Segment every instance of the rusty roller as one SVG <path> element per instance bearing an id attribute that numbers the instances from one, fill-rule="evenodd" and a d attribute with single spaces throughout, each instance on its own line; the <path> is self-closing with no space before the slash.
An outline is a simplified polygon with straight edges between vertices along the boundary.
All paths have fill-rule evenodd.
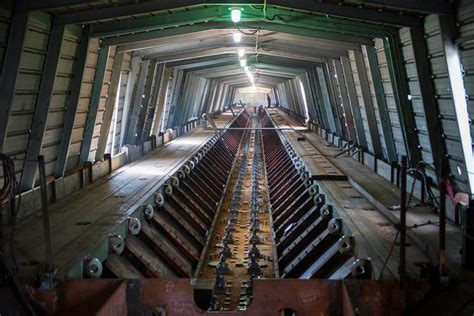
<path id="1" fill-rule="evenodd" d="M 154 200 L 155 204 L 159 207 L 162 207 L 164 203 L 164 197 L 162 193 L 159 193 L 155 195 Z"/>
<path id="2" fill-rule="evenodd" d="M 109 252 L 111 253 L 115 253 L 120 255 L 124 250 L 125 246 L 125 242 L 122 236 L 117 234 L 110 236 L 109 241 Z"/>
<path id="3" fill-rule="evenodd" d="M 144 205 L 143 213 L 144 213 L 145 218 L 150 219 L 152 218 L 154 213 L 154 209 L 152 205 L 148 204 L 146 205 Z"/>
<path id="4" fill-rule="evenodd" d="M 129 232 L 133 235 L 138 235 L 141 229 L 141 223 L 139 219 L 135 217 L 130 217 L 128 220 L 128 228 Z"/>
<path id="5" fill-rule="evenodd" d="M 191 173 L 191 169 L 188 165 L 184 165 L 182 168 L 182 171 L 186 174 L 184 175 L 189 175 Z"/>
<path id="6" fill-rule="evenodd" d="M 319 193 L 319 186 L 317 184 L 313 184 L 309 187 L 308 191 L 311 196 L 314 196 Z"/>
<path id="7" fill-rule="evenodd" d="M 345 255 L 352 254 L 354 249 L 353 248 L 353 240 L 348 236 L 343 236 L 338 242 L 338 252 L 341 254 Z"/>
<path id="8" fill-rule="evenodd" d="M 173 192 L 172 186 L 168 184 L 165 184 L 163 187 L 163 192 L 168 195 L 171 195 Z"/>
<path id="9" fill-rule="evenodd" d="M 321 193 L 316 194 L 313 198 L 313 201 L 315 205 L 319 206 L 325 204 L 325 195 Z"/>
<path id="10" fill-rule="evenodd" d="M 328 218 L 332 217 L 333 212 L 332 207 L 332 205 L 331 205 L 325 204 L 327 205 L 323 205 L 320 209 L 320 214 L 321 218 L 325 219 Z"/>
<path id="11" fill-rule="evenodd" d="M 342 224 L 340 219 L 338 219 L 334 218 L 330 220 L 328 224 L 328 230 L 331 235 L 335 235 L 340 233 L 342 228 Z"/>
<path id="12" fill-rule="evenodd" d="M 180 179 L 184 179 L 186 177 L 186 173 L 182 170 L 178 170 L 176 173 L 176 178 Z"/>
<path id="13" fill-rule="evenodd" d="M 371 277 L 372 271 L 371 266 L 370 259 L 361 259 L 359 258 L 354 261 L 351 268 L 351 274 L 354 279 L 370 279 Z"/>
<path id="14" fill-rule="evenodd" d="M 88 260 L 87 259 L 85 266 L 85 272 L 88 277 L 93 278 L 98 278 L 102 275 L 103 267 L 101 261 L 97 258 L 92 258 Z"/>

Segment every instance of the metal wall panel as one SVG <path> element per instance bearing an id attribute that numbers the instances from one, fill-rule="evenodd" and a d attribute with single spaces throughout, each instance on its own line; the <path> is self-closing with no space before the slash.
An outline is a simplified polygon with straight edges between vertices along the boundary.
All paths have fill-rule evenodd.
<path id="1" fill-rule="evenodd" d="M 5 9 L 4 8 L 0 8 L 0 76 L 2 75 L 1 74 L 3 63 L 4 54 L 7 43 L 9 30 L 10 16 L 11 13 Z"/>
<path id="2" fill-rule="evenodd" d="M 466 98 L 470 122 L 471 139 L 473 140 L 473 149 L 474 147 L 474 1 L 468 0 L 460 0 L 457 12 L 458 40 L 460 51 L 462 67 L 464 70 L 464 85 L 466 92 Z"/>
<path id="3" fill-rule="evenodd" d="M 380 73 L 383 84 L 383 89 L 391 124 L 392 130 L 393 135 L 397 152 L 399 156 L 406 155 L 406 148 L 402 129 L 399 118 L 399 115 L 397 111 L 397 107 L 389 71 L 385 52 L 383 39 L 375 38 L 375 46 Z"/>
<path id="4" fill-rule="evenodd" d="M 388 160 L 388 153 L 387 146 L 384 135 L 384 131 L 382 125 L 380 116 L 379 105 L 376 98 L 375 90 L 372 75 L 370 70 L 370 66 L 368 58 L 366 46 L 362 46 L 362 53 L 365 67 L 367 76 L 370 93 L 370 95 L 372 102 L 373 108 L 375 115 L 377 128 L 381 146 L 382 147 L 384 159 Z"/>
<path id="5" fill-rule="evenodd" d="M 101 91 L 100 101 L 96 118 L 95 123 L 92 141 L 89 155 L 89 159 L 94 159 L 98 143 L 102 122 L 108 92 L 116 53 L 116 47 L 111 47 L 108 58 L 107 65 L 104 77 L 103 84 Z"/>
<path id="6" fill-rule="evenodd" d="M 22 52 L 18 52 L 21 56 L 18 76 L 15 85 L 15 89 L 8 126 L 6 142 L 4 149 L 5 154 L 21 159 L 25 157 L 30 129 L 43 68 L 44 61 L 47 49 L 51 25 L 51 17 L 47 14 L 40 12 L 35 12 L 30 14 L 28 21 L 24 44 Z M 18 179 L 23 168 L 23 161 L 15 161 L 15 169 Z"/>
<path id="7" fill-rule="evenodd" d="M 79 103 L 77 108 L 73 131 L 66 165 L 66 170 L 70 170 L 79 164 L 79 157 L 86 118 L 92 90 L 92 86 L 94 79 L 96 68 L 99 47 L 99 43 L 98 39 L 90 39 L 89 49 L 81 88 Z"/>
<path id="8" fill-rule="evenodd" d="M 61 49 L 57 72 L 54 84 L 53 93 L 47 118 L 46 129 L 43 140 L 42 149 L 41 153 L 45 156 L 46 170 L 46 174 L 50 174 L 54 172 L 55 161 L 56 161 L 58 148 L 61 138 L 63 127 L 63 123 L 69 96 L 70 96 L 72 79 L 74 74 L 74 68 L 75 58 L 82 31 L 81 27 L 74 25 L 70 25 L 65 28 L 64 38 Z"/>
<path id="9" fill-rule="evenodd" d="M 447 152 L 449 156 L 449 163 L 453 181 L 458 190 L 468 192 L 470 191 L 467 175 L 467 171 L 457 121 L 457 119 L 463 119 L 456 117 L 455 107 L 450 82 L 444 48 L 444 47 L 438 15 L 428 15 L 424 21 L 424 30 L 429 54 L 428 58 L 431 69 L 436 98 L 441 117 L 442 128 Z"/>
<path id="10" fill-rule="evenodd" d="M 423 107 L 420 88 L 418 80 L 418 75 L 414 59 L 413 47 L 409 28 L 401 28 L 399 32 L 400 39 L 402 46 L 402 52 L 404 59 L 405 66 L 408 79 L 409 93 L 408 99 L 412 104 L 415 117 L 416 125 L 418 132 L 418 136 L 421 148 L 421 152 L 422 160 L 428 163 L 433 163 L 433 158 L 426 120 Z"/>
<path id="11" fill-rule="evenodd" d="M 374 151 L 370 133 L 365 106 L 364 100 L 362 94 L 359 76 L 357 70 L 355 58 L 354 51 L 350 50 L 349 53 L 349 57 L 352 73 L 354 83 L 361 114 L 361 118 L 363 123 L 368 150 L 373 153 Z"/>

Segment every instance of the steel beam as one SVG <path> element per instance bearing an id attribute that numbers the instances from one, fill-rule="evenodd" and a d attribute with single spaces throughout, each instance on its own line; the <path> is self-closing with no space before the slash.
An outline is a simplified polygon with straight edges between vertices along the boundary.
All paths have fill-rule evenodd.
<path id="1" fill-rule="evenodd" d="M 321 99 L 320 99 L 324 108 L 325 114 L 326 112 L 328 126 L 331 132 L 337 132 L 336 125 L 336 119 L 330 102 L 329 87 L 325 75 L 324 70 L 321 65 L 316 67 L 317 76 L 317 80 L 319 83 L 319 88 Z"/>
<path id="2" fill-rule="evenodd" d="M 22 192 L 31 189 L 34 185 L 37 166 L 36 160 L 41 151 L 51 99 L 53 92 L 57 69 L 59 63 L 60 53 L 64 35 L 64 26 L 53 25 L 49 38 L 47 51 L 42 74 L 34 111 L 30 135 L 29 135 L 25 161 L 20 185 Z"/>
<path id="3" fill-rule="evenodd" d="M 439 16 L 440 28 L 443 41 L 444 52 L 446 60 L 449 79 L 456 117 L 464 157 L 464 161 L 467 173 L 466 177 L 469 183 L 470 194 L 474 193 L 474 167 L 473 144 L 473 136 L 471 133 L 471 127 L 470 116 L 467 103 L 464 77 L 464 72 L 460 58 L 459 49 L 455 42 L 457 37 L 455 21 L 452 16 Z"/>
<path id="4" fill-rule="evenodd" d="M 368 123 L 371 140 L 375 157 L 383 159 L 383 154 L 377 125 L 376 118 L 371 96 L 370 91 L 367 74 L 363 57 L 361 50 L 354 50 L 355 59 L 357 71 L 359 77 L 360 85 Z"/>
<path id="5" fill-rule="evenodd" d="M 155 73 L 154 84 L 153 92 L 151 98 L 150 105 L 146 114 L 146 117 L 144 125 L 143 132 L 139 141 L 141 143 L 146 140 L 147 140 L 150 135 L 150 133 L 152 126 L 153 120 L 157 106 L 158 99 L 163 90 L 162 84 L 164 83 L 163 81 L 165 68 L 165 64 L 159 64 Z"/>
<path id="6" fill-rule="evenodd" d="M 341 59 L 342 68 L 344 76 L 345 84 L 347 91 L 350 103 L 351 110 L 354 121 L 355 128 L 357 135 L 357 140 L 358 144 L 366 148 L 367 148 L 367 143 L 360 108 L 356 91 L 355 86 L 352 75 L 352 71 L 348 57 L 342 56 Z"/>
<path id="7" fill-rule="evenodd" d="M 271 12 L 274 10 L 278 12 L 282 11 L 290 11 L 294 9 L 324 15 L 331 15 L 344 18 L 366 21 L 370 23 L 379 23 L 403 26 L 421 26 L 421 21 L 415 16 L 401 16 L 396 13 L 386 12 L 348 6 L 304 0 L 289 3 L 285 0 L 272 0 L 267 2 L 267 9 L 269 17 L 274 16 L 278 13 Z M 68 24 L 73 23 L 77 24 L 91 22 L 99 20 L 110 19 L 154 12 L 163 11 L 184 7 L 203 5 L 219 5 L 223 2 L 210 0 L 205 1 L 193 0 L 176 0 L 171 3 L 161 2 L 148 2 L 137 4 L 132 4 L 101 8 L 100 10 L 94 9 L 76 12 L 67 13 L 59 15 L 57 23 Z M 259 0 L 233 1 L 233 4 L 237 4 L 246 8 L 250 12 L 255 11 L 260 14 L 261 12 L 255 9 L 251 10 L 251 4 L 260 5 L 263 3 Z M 230 14 L 229 12 L 222 17 L 229 18 Z M 228 7 L 229 3 L 224 6 Z"/>
<path id="8" fill-rule="evenodd" d="M 89 46 L 89 27 L 85 26 L 83 29 L 77 51 L 76 60 L 74 67 L 74 74 L 71 86 L 71 93 L 66 106 L 66 110 L 61 138 L 58 148 L 57 157 L 54 172 L 54 176 L 58 178 L 62 177 L 64 174 L 71 138 L 74 126 L 74 122 L 77 108 L 80 97 L 80 93 L 82 84 L 83 76 L 86 64 L 86 60 Z"/>
<path id="9" fill-rule="evenodd" d="M 384 48 L 386 56 L 388 68 L 398 114 L 399 120 L 401 124 L 402 133 L 410 164 L 415 165 L 421 160 L 421 156 L 419 140 L 416 131 L 416 122 L 414 116 L 412 104 L 408 100 L 408 87 L 406 79 L 406 71 L 404 66 L 401 61 L 403 60 L 401 53 L 401 46 L 399 42 L 398 34 L 394 34 L 384 39 Z"/>
<path id="10" fill-rule="evenodd" d="M 126 141 L 127 133 L 129 122 L 129 116 L 130 110 L 132 106 L 134 89 L 137 79 L 138 74 L 140 69 L 141 61 L 141 57 L 137 56 L 132 58 L 131 63 L 131 70 L 128 75 L 128 77 L 126 89 L 123 109 L 122 113 L 122 117 L 120 139 L 120 149 L 124 145 Z"/>
<path id="11" fill-rule="evenodd" d="M 343 72 L 341 62 L 340 60 L 333 60 L 333 64 L 335 69 L 337 82 L 344 112 L 345 122 L 346 120 L 347 127 L 349 134 L 350 140 L 357 141 L 357 138 L 351 109 L 350 104 L 346 83 Z"/>
<path id="12" fill-rule="evenodd" d="M 96 68 L 90 101 L 85 124 L 79 160 L 80 165 L 81 164 L 89 160 L 90 152 L 94 131 L 98 109 L 101 97 L 101 93 L 110 50 L 110 46 L 100 47 Z"/>
<path id="13" fill-rule="evenodd" d="M 104 111 L 98 143 L 95 158 L 96 162 L 97 161 L 103 160 L 107 144 L 111 126 L 112 120 L 117 98 L 117 94 L 119 86 L 121 76 L 124 57 L 124 52 L 118 52 L 115 57 L 114 64 L 111 77 Z M 115 138 L 115 135 L 111 136 Z"/>
<path id="14" fill-rule="evenodd" d="M 154 113 L 153 132 L 154 136 L 159 134 L 161 130 L 161 125 L 164 113 L 164 107 L 165 99 L 167 94 L 168 86 L 172 72 L 171 70 L 164 65 L 164 73 L 160 84 L 160 88 L 159 95 L 157 103 L 157 108 L 155 114 Z"/>
<path id="15" fill-rule="evenodd" d="M 433 163 L 438 169 L 439 165 L 439 159 L 443 158 L 447 155 L 443 133 L 439 110 L 435 95 L 435 91 L 431 76 L 431 70 L 429 66 L 427 45 L 425 40 L 423 28 L 410 28 L 410 35 L 412 43 L 414 56 L 414 60 L 416 67 L 422 102 L 424 110 L 433 159 Z"/>
<path id="16" fill-rule="evenodd" d="M 135 89 L 133 102 L 130 111 L 126 132 L 126 144 L 134 144 L 135 137 L 135 133 L 137 126 L 138 118 L 142 105 L 146 79 L 146 75 L 147 75 L 150 62 L 151 61 L 147 60 L 142 62 L 139 75 L 138 81 Z"/>
<path id="17" fill-rule="evenodd" d="M 406 10 L 437 14 L 453 14 L 452 5 L 451 1 L 441 0 L 433 0 L 429 1 L 419 0 L 365 0 L 364 3 L 387 7 L 400 10 Z"/>
<path id="18" fill-rule="evenodd" d="M 134 139 L 134 144 L 139 145 L 141 144 L 143 133 L 146 118 L 149 110 L 151 95 L 152 87 L 155 77 L 157 70 L 157 65 L 156 61 L 151 60 L 150 63 L 147 75 L 147 79 L 145 83 L 144 95 L 138 117 L 137 122 L 136 135 Z"/>
<path id="19" fill-rule="evenodd" d="M 14 14 L 11 19 L 7 45 L 5 50 L 0 82 L 0 153 L 5 151 L 5 145 L 7 136 L 8 122 L 10 117 L 15 90 L 15 86 L 19 70 L 20 60 L 22 54 L 25 37 L 28 21 L 28 14 L 24 13 L 20 14 Z"/>
<path id="20" fill-rule="evenodd" d="M 372 78 L 372 82 L 374 86 L 376 100 L 381 122 L 383 130 L 383 134 L 387 150 L 388 158 L 389 162 L 398 162 L 398 157 L 393 134 L 389 113 L 385 97 L 385 95 L 376 52 L 374 46 L 366 46 L 368 57 L 370 71 Z"/>

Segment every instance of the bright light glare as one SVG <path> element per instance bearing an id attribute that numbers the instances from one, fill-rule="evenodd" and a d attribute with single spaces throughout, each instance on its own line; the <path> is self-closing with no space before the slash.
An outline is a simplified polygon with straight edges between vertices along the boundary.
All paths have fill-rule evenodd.
<path id="1" fill-rule="evenodd" d="M 231 14 L 231 18 L 234 23 L 238 23 L 240 21 L 241 17 L 241 10 L 239 9 L 232 9 Z"/>
<path id="2" fill-rule="evenodd" d="M 242 67 L 246 67 L 247 60 L 245 59 L 240 59 L 240 66 Z"/>
<path id="3" fill-rule="evenodd" d="M 238 43 L 240 42 L 242 37 L 241 33 L 237 32 L 235 33 L 233 33 L 233 38 L 234 42 Z"/>
<path id="4" fill-rule="evenodd" d="M 245 54 L 245 50 L 242 48 L 241 47 L 238 51 L 238 53 L 239 57 L 243 57 Z"/>

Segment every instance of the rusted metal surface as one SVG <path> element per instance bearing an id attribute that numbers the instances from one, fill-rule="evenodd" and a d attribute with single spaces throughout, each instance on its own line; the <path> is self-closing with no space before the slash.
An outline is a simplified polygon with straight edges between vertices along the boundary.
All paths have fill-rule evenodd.
<path id="1" fill-rule="evenodd" d="M 254 280 L 254 297 L 247 310 L 232 313 L 236 315 L 279 315 L 284 310 L 292 311 L 299 315 L 401 315 L 414 306 L 423 298 L 429 289 L 428 283 L 418 282 L 409 282 L 406 293 L 402 293 L 396 281 L 346 280 Z M 191 284 L 199 284 L 199 280 L 177 279 L 110 280 L 74 280 L 62 282 L 54 290 L 41 290 L 25 285 L 31 301 L 46 315 L 90 315 L 98 313 L 102 315 L 131 315 L 164 312 L 168 315 L 202 315 L 207 313 L 201 299 L 199 308 L 195 302 L 199 295 L 199 287 Z M 229 312 L 212 312 L 212 315 L 229 315 Z"/>

